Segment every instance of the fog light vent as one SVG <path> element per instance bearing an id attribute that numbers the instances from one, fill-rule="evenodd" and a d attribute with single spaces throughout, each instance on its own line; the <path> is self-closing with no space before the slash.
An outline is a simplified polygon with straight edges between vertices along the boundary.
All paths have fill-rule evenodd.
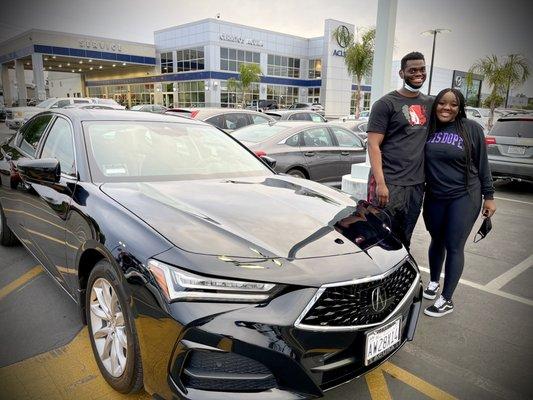
<path id="1" fill-rule="evenodd" d="M 254 392 L 267 390 L 276 387 L 276 381 L 272 374 L 265 366 L 258 362 L 249 358 L 233 353 L 228 353 L 204 351 L 192 351 L 187 358 L 186 366 L 182 373 L 181 379 L 186 387 L 201 390 L 213 391 Z"/>

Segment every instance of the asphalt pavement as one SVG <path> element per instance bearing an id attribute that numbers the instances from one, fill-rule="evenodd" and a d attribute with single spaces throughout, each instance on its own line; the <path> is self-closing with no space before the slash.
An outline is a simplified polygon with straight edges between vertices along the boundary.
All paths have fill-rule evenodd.
<path id="1" fill-rule="evenodd" d="M 387 362 L 369 374 L 326 393 L 326 400 L 355 399 L 517 399 L 531 399 L 533 392 L 533 375 L 531 371 L 533 356 L 533 233 L 533 184 L 497 182 L 496 201 L 498 209 L 493 219 L 493 230 L 487 238 L 476 244 L 471 240 L 482 220 L 477 221 L 466 248 L 465 270 L 454 297 L 455 312 L 438 320 L 421 314 L 414 341 L 406 345 Z M 120 395 L 108 387 L 96 367 L 85 328 L 81 324 L 76 306 L 63 290 L 49 277 L 23 247 L 0 248 L 0 399 L 149 399 L 146 393 L 128 396 Z M 412 253 L 421 267 L 424 283 L 428 280 L 427 252 L 429 236 L 421 219 L 413 236 Z M 7 132 L 4 126 L 0 131 L 0 142 Z"/>

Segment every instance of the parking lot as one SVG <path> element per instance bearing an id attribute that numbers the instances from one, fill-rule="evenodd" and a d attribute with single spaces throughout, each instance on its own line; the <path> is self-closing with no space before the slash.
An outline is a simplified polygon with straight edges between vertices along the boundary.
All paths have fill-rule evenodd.
<path id="1" fill-rule="evenodd" d="M 470 240 L 467 245 L 465 269 L 454 298 L 455 312 L 445 317 L 434 319 L 421 315 L 415 339 L 380 367 L 364 377 L 327 392 L 325 399 L 529 399 L 533 390 L 531 367 L 533 359 L 533 290 L 533 185 L 515 183 L 497 182 L 496 187 L 497 212 L 493 219 L 493 230 L 486 239 L 476 244 Z M 74 302 L 45 272 L 23 247 L 0 248 L 0 399 L 150 399 L 147 393 L 125 396 L 112 391 L 101 377 L 93 358 L 86 330 L 82 325 Z M 414 233 L 412 253 L 421 267 L 424 283 L 428 280 L 427 248 L 430 240 L 421 219 Z M 8 133 L 3 125 L 0 129 L 0 141 Z"/>

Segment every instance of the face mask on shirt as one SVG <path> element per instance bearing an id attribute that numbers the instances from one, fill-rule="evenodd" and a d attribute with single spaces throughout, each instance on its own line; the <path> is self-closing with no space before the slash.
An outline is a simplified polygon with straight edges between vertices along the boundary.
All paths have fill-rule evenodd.
<path id="1" fill-rule="evenodd" d="M 419 88 L 415 88 L 409 85 L 405 79 L 404 81 L 404 88 L 413 93 L 418 93 L 421 87 L 421 85 Z"/>

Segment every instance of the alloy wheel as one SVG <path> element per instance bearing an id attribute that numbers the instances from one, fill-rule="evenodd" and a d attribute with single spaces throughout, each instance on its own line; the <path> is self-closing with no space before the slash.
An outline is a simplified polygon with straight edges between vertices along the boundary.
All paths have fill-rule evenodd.
<path id="1" fill-rule="evenodd" d="M 91 330 L 99 358 L 109 374 L 116 378 L 121 376 L 124 372 L 127 361 L 127 346 L 128 340 L 124 317 L 117 294 L 115 290 L 109 281 L 103 278 L 98 278 L 94 283 L 91 289 L 90 306 Z"/>

